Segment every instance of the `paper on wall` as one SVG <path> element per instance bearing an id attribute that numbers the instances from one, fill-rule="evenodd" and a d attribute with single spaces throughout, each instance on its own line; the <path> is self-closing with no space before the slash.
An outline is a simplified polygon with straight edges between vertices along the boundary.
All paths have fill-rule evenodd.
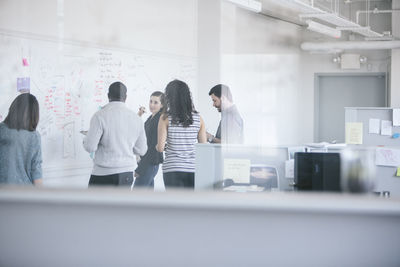
<path id="1" fill-rule="evenodd" d="M 27 67 L 28 66 L 29 66 L 28 60 L 25 58 L 22 59 L 23 66 Z"/>
<path id="2" fill-rule="evenodd" d="M 372 134 L 379 134 L 380 132 L 380 119 L 369 119 L 369 133 Z"/>
<path id="3" fill-rule="evenodd" d="M 400 109 L 393 109 L 393 126 L 400 126 Z"/>
<path id="4" fill-rule="evenodd" d="M 351 123 L 346 123 L 345 128 L 345 136 L 346 144 L 362 144 L 363 140 L 363 123 L 359 122 L 349 122 Z"/>
<path id="5" fill-rule="evenodd" d="M 17 78 L 17 92 L 29 92 L 30 90 L 30 77 L 21 77 Z"/>
<path id="6" fill-rule="evenodd" d="M 381 148 L 377 148 L 376 151 L 376 165 L 383 166 L 387 166 L 396 167 L 400 166 L 400 151 L 399 149 Z"/>
<path id="7" fill-rule="evenodd" d="M 224 159 L 223 179 L 233 179 L 235 183 L 249 183 L 250 181 L 250 160 L 246 159 Z"/>
<path id="8" fill-rule="evenodd" d="M 381 123 L 381 135 L 391 136 L 392 134 L 392 121 L 390 121 L 382 120 Z"/>
<path id="9" fill-rule="evenodd" d="M 294 159 L 290 159 L 290 160 L 285 161 L 285 177 L 288 178 L 294 178 Z"/>

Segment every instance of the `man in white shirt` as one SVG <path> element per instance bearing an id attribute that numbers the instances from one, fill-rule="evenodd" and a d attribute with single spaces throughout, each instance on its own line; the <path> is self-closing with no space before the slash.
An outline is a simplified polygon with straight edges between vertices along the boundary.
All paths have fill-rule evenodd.
<path id="1" fill-rule="evenodd" d="M 94 163 L 92 174 L 90 178 L 89 185 L 122 185 L 131 186 L 133 182 L 133 173 L 137 166 L 135 153 L 142 156 L 147 152 L 147 142 L 143 122 L 137 114 L 126 107 L 125 103 L 127 95 L 127 88 L 122 82 L 116 82 L 110 85 L 108 95 L 109 103 L 100 110 L 95 113 L 90 122 L 90 128 L 84 140 L 83 145 L 86 151 L 90 153 L 95 152 Z"/>
<path id="2" fill-rule="evenodd" d="M 221 119 L 215 136 L 207 132 L 207 138 L 208 142 L 213 143 L 238 144 L 243 144 L 244 140 L 243 127 L 243 120 L 236 106 L 233 102 L 232 95 L 230 89 L 227 85 L 222 84 L 218 84 L 209 90 L 209 94 L 213 102 L 213 106 L 221 113 Z"/>

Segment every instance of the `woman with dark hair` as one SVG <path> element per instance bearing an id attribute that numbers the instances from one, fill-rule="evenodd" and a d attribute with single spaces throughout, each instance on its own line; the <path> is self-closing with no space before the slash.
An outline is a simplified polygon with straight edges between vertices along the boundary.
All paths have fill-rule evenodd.
<path id="1" fill-rule="evenodd" d="M 163 162 L 163 154 L 157 151 L 155 147 L 157 143 L 158 127 L 158 123 L 161 115 L 161 111 L 165 104 L 165 97 L 163 93 L 159 91 L 156 91 L 151 94 L 149 103 L 149 107 L 151 114 L 146 121 L 144 126 L 146 134 L 148 150 L 144 156 L 142 156 L 135 171 L 135 180 L 134 187 L 147 187 L 154 188 L 154 179 L 159 169 L 159 164 Z M 138 114 L 140 116 L 142 116 L 144 112 L 144 108 L 140 108 Z"/>
<path id="2" fill-rule="evenodd" d="M 195 143 L 206 143 L 206 133 L 204 123 L 198 112 L 194 108 L 192 101 L 191 94 L 188 86 L 185 82 L 178 80 L 174 80 L 169 83 L 165 89 L 166 103 L 166 107 L 163 114 L 160 119 L 158 126 L 158 139 L 157 150 L 161 152 L 165 150 L 165 159 L 163 165 L 163 174 L 164 182 L 166 187 L 177 187 L 194 188 L 195 156 Z"/>
<path id="3" fill-rule="evenodd" d="M 26 93 L 18 96 L 12 103 L 9 109 L 9 113 L 5 119 L 0 125 L 0 183 L 15 184 L 33 184 L 37 185 L 42 183 L 42 172 L 41 165 L 42 161 L 41 154 L 41 143 L 40 134 L 35 130 L 39 121 L 39 105 L 37 99 L 31 93 Z"/>

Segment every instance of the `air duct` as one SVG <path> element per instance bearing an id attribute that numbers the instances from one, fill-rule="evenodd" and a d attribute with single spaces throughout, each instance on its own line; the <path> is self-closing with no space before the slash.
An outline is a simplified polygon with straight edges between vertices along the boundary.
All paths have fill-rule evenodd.
<path id="1" fill-rule="evenodd" d="M 309 42 L 305 42 L 301 44 L 301 48 L 306 51 L 313 51 L 311 52 L 320 51 L 318 52 L 324 51 L 328 51 L 326 52 L 332 51 L 355 50 L 386 50 L 400 48 L 400 43 L 399 39 L 394 41 L 354 41 L 332 42 L 325 42 L 321 43 Z"/>
<path id="2" fill-rule="evenodd" d="M 362 14 L 369 14 L 371 13 L 376 14 L 385 14 L 390 13 L 400 12 L 400 10 L 399 9 L 385 10 L 380 10 L 376 8 L 372 10 L 358 10 L 356 13 L 356 23 L 359 24 L 359 15 Z"/>

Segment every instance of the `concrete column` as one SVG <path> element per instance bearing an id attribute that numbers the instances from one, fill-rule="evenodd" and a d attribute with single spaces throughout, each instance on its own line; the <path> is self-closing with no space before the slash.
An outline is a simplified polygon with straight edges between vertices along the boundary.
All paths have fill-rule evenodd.
<path id="1" fill-rule="evenodd" d="M 391 107 L 400 107 L 400 49 L 392 49 L 391 62 L 391 99 L 390 103 Z M 392 30 L 393 34 L 396 38 L 400 38 L 400 12 L 396 12 L 392 14 Z M 400 1 L 392 1 L 392 9 L 400 9 Z"/>
<path id="2" fill-rule="evenodd" d="M 212 86 L 220 82 L 221 49 L 221 0 L 198 0 L 198 96 L 197 94 L 198 104 L 196 107 L 201 113 L 201 115 L 205 121 L 206 127 L 211 133 L 216 129 L 219 118 L 218 114 L 212 106 L 212 103 L 208 93 Z"/>

